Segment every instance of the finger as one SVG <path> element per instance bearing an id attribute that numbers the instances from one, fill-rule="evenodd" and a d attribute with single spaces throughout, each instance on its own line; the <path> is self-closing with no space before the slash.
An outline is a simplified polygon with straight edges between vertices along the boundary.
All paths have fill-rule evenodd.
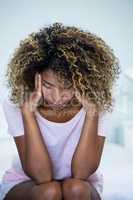
<path id="1" fill-rule="evenodd" d="M 35 89 L 36 91 L 38 86 L 37 83 L 38 73 L 36 73 L 35 76 Z"/>
<path id="2" fill-rule="evenodd" d="M 42 75 L 38 74 L 38 92 L 41 93 L 42 91 L 42 87 L 41 89 L 42 85 L 41 76 Z"/>

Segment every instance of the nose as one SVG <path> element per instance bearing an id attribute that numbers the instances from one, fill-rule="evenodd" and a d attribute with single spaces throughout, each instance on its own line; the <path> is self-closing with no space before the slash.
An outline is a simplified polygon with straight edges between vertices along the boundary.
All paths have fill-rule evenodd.
<path id="1" fill-rule="evenodd" d="M 61 101 L 63 96 L 63 92 L 59 90 L 55 90 L 54 94 L 53 95 L 54 104 L 60 103 L 60 101 Z"/>

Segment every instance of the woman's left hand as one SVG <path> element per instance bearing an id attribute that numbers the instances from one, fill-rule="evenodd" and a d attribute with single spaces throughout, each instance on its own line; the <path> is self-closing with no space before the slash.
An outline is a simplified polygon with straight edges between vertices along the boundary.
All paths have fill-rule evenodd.
<path id="1" fill-rule="evenodd" d="M 98 111 L 97 107 L 94 103 L 90 102 L 84 97 L 82 97 L 78 94 L 77 93 L 76 97 L 78 100 L 82 105 L 86 111 L 88 116 L 93 116 L 97 115 Z"/>

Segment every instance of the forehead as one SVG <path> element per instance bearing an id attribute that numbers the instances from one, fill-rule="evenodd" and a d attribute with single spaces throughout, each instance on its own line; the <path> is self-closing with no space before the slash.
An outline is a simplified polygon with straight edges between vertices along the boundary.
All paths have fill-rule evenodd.
<path id="1" fill-rule="evenodd" d="M 54 85 L 59 85 L 61 81 L 59 81 L 57 76 L 52 70 L 48 69 L 49 70 L 45 70 L 42 74 L 42 80 L 45 80 L 49 82 Z"/>
<path id="2" fill-rule="evenodd" d="M 55 72 L 50 69 L 47 70 L 46 69 L 43 73 L 42 71 L 42 80 L 45 80 L 56 86 L 63 87 L 63 86 L 67 86 L 71 85 L 71 82 L 66 80 L 61 80 L 63 79 L 59 78 Z"/>

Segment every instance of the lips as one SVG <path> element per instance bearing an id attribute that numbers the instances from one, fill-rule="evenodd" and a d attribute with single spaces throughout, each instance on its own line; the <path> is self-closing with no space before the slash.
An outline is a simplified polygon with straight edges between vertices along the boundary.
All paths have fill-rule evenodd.
<path id="1" fill-rule="evenodd" d="M 45 99 L 45 102 L 47 106 L 54 107 L 58 107 L 56 108 L 61 107 L 63 107 L 70 103 L 72 99 L 66 100 L 65 102 L 57 103 L 51 102 Z"/>
<path id="2" fill-rule="evenodd" d="M 66 104 L 64 103 L 60 104 L 52 104 L 52 106 L 56 107 L 63 106 Z"/>
<path id="3" fill-rule="evenodd" d="M 56 104 L 51 102 L 45 101 L 45 103 L 49 106 L 55 107 L 59 107 L 65 105 L 67 103 L 62 103 L 58 104 L 60 103 Z"/>

